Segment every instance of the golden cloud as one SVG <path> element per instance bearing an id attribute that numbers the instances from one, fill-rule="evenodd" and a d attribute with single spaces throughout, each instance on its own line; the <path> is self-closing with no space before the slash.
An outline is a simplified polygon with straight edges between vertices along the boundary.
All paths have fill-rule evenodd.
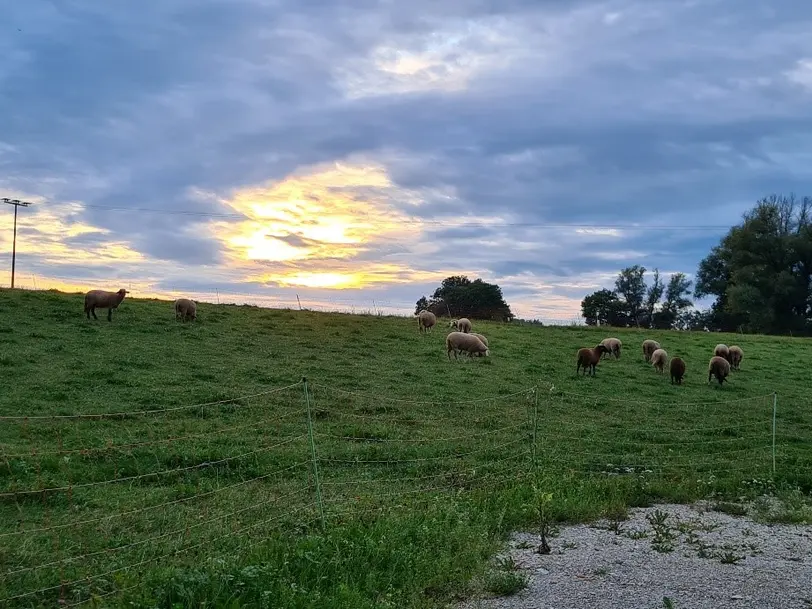
<path id="1" fill-rule="evenodd" d="M 77 202 L 52 208 L 43 203 L 20 211 L 18 216 L 17 247 L 18 254 L 37 256 L 41 261 L 56 265 L 61 264 L 92 264 L 115 262 L 137 262 L 145 260 L 142 255 L 122 241 L 107 238 L 109 231 L 89 224 L 79 219 L 78 214 L 83 211 L 83 206 Z M 11 249 L 12 242 L 13 214 L 0 214 L 0 249 Z M 67 243 L 66 240 L 83 235 L 95 235 L 97 238 L 81 243 Z"/>

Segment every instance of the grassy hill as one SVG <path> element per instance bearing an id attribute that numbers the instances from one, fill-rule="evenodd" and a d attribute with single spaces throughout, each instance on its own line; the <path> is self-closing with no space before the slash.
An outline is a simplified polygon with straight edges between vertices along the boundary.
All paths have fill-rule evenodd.
<path id="1" fill-rule="evenodd" d="M 416 319 L 262 309 L 245 306 L 199 304 L 197 323 L 176 322 L 169 302 L 127 298 L 109 322 L 84 319 L 81 295 L 3 290 L 0 294 L 0 573 L 0 598 L 5 606 L 51 606 L 58 600 L 90 606 L 369 607 L 430 607 L 481 588 L 503 589 L 510 574 L 486 574 L 484 564 L 504 533 L 517 526 L 538 526 L 540 519 L 581 520 L 664 499 L 752 496 L 765 491 L 808 493 L 812 485 L 812 424 L 806 368 L 812 352 L 809 340 L 720 334 L 611 330 L 625 344 L 621 360 L 603 360 L 595 378 L 575 376 L 575 352 L 608 336 L 603 329 L 475 322 L 474 329 L 490 339 L 491 358 L 449 362 L 445 352 L 446 319 L 427 335 L 418 334 Z M 673 386 L 641 359 L 642 339 L 655 337 L 671 356 L 683 356 L 689 369 L 683 386 Z M 717 342 L 741 345 L 746 356 L 725 387 L 707 384 L 707 363 Z M 772 471 L 773 392 L 777 394 L 775 476 Z"/>

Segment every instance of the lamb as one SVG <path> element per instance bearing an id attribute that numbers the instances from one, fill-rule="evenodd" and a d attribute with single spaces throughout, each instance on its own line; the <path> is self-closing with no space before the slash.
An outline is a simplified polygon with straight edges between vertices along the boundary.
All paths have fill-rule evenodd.
<path id="1" fill-rule="evenodd" d="M 577 359 L 576 376 L 582 366 L 584 370 L 584 375 L 586 375 L 588 369 L 590 369 L 591 375 L 595 375 L 596 366 L 604 353 L 610 353 L 609 349 L 603 344 L 599 344 L 594 348 L 580 348 L 577 354 Z"/>
<path id="2" fill-rule="evenodd" d="M 654 367 L 659 373 L 663 373 L 666 364 L 668 359 L 667 353 L 663 348 L 658 348 L 652 353 L 651 358 L 651 362 Z"/>
<path id="3" fill-rule="evenodd" d="M 465 318 L 459 318 L 461 319 L 451 321 L 450 326 L 463 333 L 471 333 L 472 325 L 469 319 Z"/>
<path id="4" fill-rule="evenodd" d="M 470 332 L 472 333 L 469 333 L 473 336 L 475 336 L 480 339 L 483 344 L 487 347 L 489 346 L 488 340 L 487 339 L 484 335 L 477 333 Z"/>
<path id="5" fill-rule="evenodd" d="M 181 298 L 174 301 L 174 307 L 176 319 L 180 318 L 184 321 L 190 318 L 193 322 L 196 318 L 196 303 L 189 299 Z"/>
<path id="6" fill-rule="evenodd" d="M 729 347 L 729 359 L 732 369 L 736 370 L 740 370 L 740 364 L 743 358 L 743 350 L 738 346 L 734 345 Z"/>
<path id="7" fill-rule="evenodd" d="M 616 359 L 620 359 L 622 344 L 620 340 L 616 338 L 606 338 L 601 341 L 600 345 L 601 344 L 608 348 L 610 352 L 614 355 Z M 606 354 L 602 355 L 603 358 Z"/>
<path id="8" fill-rule="evenodd" d="M 421 310 L 418 315 L 418 327 L 420 332 L 427 332 L 435 325 L 437 320 L 435 314 L 427 310 Z"/>
<path id="9" fill-rule="evenodd" d="M 730 359 L 729 348 L 724 344 L 717 344 L 714 350 L 714 356 L 719 356 L 725 359 L 730 363 Z"/>
<path id="10" fill-rule="evenodd" d="M 677 383 L 678 384 L 682 384 L 682 380 L 685 374 L 686 365 L 683 359 L 679 357 L 673 357 L 670 362 L 670 370 L 671 384 Z"/>
<path id="11" fill-rule="evenodd" d="M 108 322 L 112 321 L 112 310 L 117 308 L 127 294 L 127 290 L 122 288 L 116 292 L 112 292 L 101 290 L 91 290 L 86 293 L 84 301 L 84 310 L 89 320 L 92 313 L 94 319 L 98 319 L 95 313 L 96 308 L 108 308 Z"/>
<path id="12" fill-rule="evenodd" d="M 730 363 L 724 357 L 715 355 L 709 360 L 708 379 L 708 383 L 710 383 L 713 376 L 715 376 L 721 386 L 726 379 L 730 372 Z"/>
<path id="13" fill-rule="evenodd" d="M 466 352 L 470 358 L 474 355 L 479 357 L 483 356 L 489 356 L 489 349 L 479 338 L 471 334 L 456 331 L 448 334 L 446 339 L 447 353 L 449 360 L 451 352 L 454 351 L 455 359 L 458 359 L 458 352 Z"/>
<path id="14" fill-rule="evenodd" d="M 643 355 L 646 362 L 650 362 L 652 355 L 654 351 L 660 348 L 660 344 L 656 341 L 649 339 L 643 341 L 642 346 Z"/>

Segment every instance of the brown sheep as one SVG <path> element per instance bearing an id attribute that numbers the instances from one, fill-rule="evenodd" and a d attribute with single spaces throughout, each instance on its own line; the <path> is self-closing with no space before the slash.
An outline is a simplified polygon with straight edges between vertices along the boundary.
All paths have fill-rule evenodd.
<path id="1" fill-rule="evenodd" d="M 427 310 L 421 310 L 418 315 L 418 327 L 420 332 L 427 332 L 435 325 L 437 320 L 435 314 Z"/>
<path id="2" fill-rule="evenodd" d="M 184 321 L 188 319 L 193 321 L 196 320 L 196 303 L 189 299 L 181 298 L 174 301 L 174 307 L 176 320 L 180 318 Z"/>
<path id="3" fill-rule="evenodd" d="M 112 292 L 101 290 L 91 290 L 86 293 L 84 301 L 84 310 L 89 320 L 92 313 L 94 319 L 98 319 L 95 313 L 96 308 L 108 308 L 108 321 L 112 321 L 112 310 L 117 308 L 126 296 L 127 290 L 122 288 L 116 292 Z"/>
<path id="4" fill-rule="evenodd" d="M 685 374 L 686 365 L 683 359 L 679 357 L 673 357 L 670 362 L 670 370 L 671 384 L 682 384 L 682 380 Z"/>
<path id="5" fill-rule="evenodd" d="M 650 362 L 651 357 L 655 350 L 660 348 L 660 344 L 656 341 L 649 339 L 643 341 L 642 346 L 643 355 L 646 362 Z"/>
<path id="6" fill-rule="evenodd" d="M 729 360 L 731 364 L 731 368 L 735 370 L 740 370 L 740 364 L 743 358 L 743 350 L 738 346 L 734 345 L 729 347 Z"/>
<path id="7" fill-rule="evenodd" d="M 459 318 L 461 319 L 451 321 L 450 326 L 463 333 L 470 333 L 472 328 L 472 324 L 469 319 L 465 318 Z"/>
<path id="8" fill-rule="evenodd" d="M 715 376 L 721 386 L 728 376 L 730 372 L 730 363 L 723 356 L 714 356 L 709 360 L 708 379 L 708 383 L 710 383 L 712 378 Z"/>
<path id="9" fill-rule="evenodd" d="M 600 342 L 608 348 L 610 352 L 614 355 L 615 359 L 619 359 L 621 354 L 622 342 L 617 338 L 607 338 Z M 607 354 L 602 355 L 604 358 Z"/>
<path id="10" fill-rule="evenodd" d="M 714 350 L 714 356 L 719 356 L 725 358 L 730 364 L 730 359 L 729 348 L 724 344 L 717 344 Z"/>
<path id="11" fill-rule="evenodd" d="M 662 374 L 668 359 L 667 353 L 663 348 L 658 348 L 652 353 L 651 358 L 651 362 L 657 372 Z"/>
<path id="12" fill-rule="evenodd" d="M 458 353 L 466 352 L 469 357 L 475 356 L 489 356 L 489 349 L 479 338 L 471 334 L 456 331 L 448 334 L 446 339 L 447 353 L 449 360 L 452 350 L 457 360 L 458 358 Z"/>
<path id="13" fill-rule="evenodd" d="M 604 353 L 609 353 L 609 349 L 601 343 L 594 348 L 582 348 L 577 351 L 577 359 L 576 376 L 583 366 L 585 376 L 587 373 L 587 369 L 589 369 L 592 376 L 594 376 L 597 364 Z"/>

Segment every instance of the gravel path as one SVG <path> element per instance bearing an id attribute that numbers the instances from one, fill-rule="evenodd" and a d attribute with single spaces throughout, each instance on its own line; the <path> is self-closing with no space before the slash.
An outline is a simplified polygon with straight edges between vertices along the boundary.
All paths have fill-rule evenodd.
<path id="1" fill-rule="evenodd" d="M 559 535 L 548 540 L 551 554 L 539 555 L 540 536 L 524 533 L 513 535 L 509 549 L 496 561 L 505 569 L 505 558 L 529 578 L 529 587 L 512 596 L 472 600 L 457 605 L 458 609 L 579 609 L 591 607 L 603 609 L 637 608 L 712 609 L 724 608 L 747 609 L 812 609 L 812 527 L 800 525 L 763 525 L 746 518 L 709 510 L 705 503 L 691 505 L 662 505 L 630 511 L 628 520 L 619 522 L 619 529 L 608 520 L 585 525 L 561 527 Z M 655 517 L 658 512 L 667 516 L 661 524 Z"/>

